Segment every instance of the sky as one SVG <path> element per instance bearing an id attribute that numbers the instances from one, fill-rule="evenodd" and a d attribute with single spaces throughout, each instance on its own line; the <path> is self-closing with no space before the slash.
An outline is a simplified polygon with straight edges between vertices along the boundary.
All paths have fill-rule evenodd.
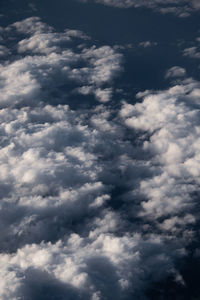
<path id="1" fill-rule="evenodd" d="M 200 4 L 199 0 L 42 0 L 1 0 L 0 11 L 0 227 L 0 300 L 196 300 L 200 298 L 199 278 L 200 274 L 200 225 L 199 221 L 200 169 Z"/>

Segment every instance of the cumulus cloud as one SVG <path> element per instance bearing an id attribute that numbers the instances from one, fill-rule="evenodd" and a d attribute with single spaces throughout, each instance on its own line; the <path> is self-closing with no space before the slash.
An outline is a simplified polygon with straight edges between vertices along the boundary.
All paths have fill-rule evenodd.
<path id="1" fill-rule="evenodd" d="M 143 101 L 133 106 L 129 104 L 125 104 L 121 111 L 121 116 L 128 127 L 145 132 L 146 132 L 147 139 L 143 143 L 143 149 L 152 154 L 151 165 L 152 171 L 154 175 L 151 179 L 142 180 L 140 184 L 140 191 L 147 199 L 141 203 L 144 209 L 143 214 L 153 218 L 157 216 L 177 215 L 178 211 L 182 211 L 194 205 L 192 195 L 199 185 L 198 176 L 198 150 L 199 139 L 198 135 L 199 129 L 199 93 L 200 95 L 199 82 L 188 79 L 177 85 L 165 91 L 153 94 L 148 91 L 144 96 L 138 93 L 138 97 L 144 97 Z"/>
<path id="2" fill-rule="evenodd" d="M 1 213 L 1 248 L 0 263 L 2 267 L 2 288 L 0 293 L 2 299 L 29 297 L 34 297 L 46 298 L 58 294 L 64 297 L 86 299 L 120 299 L 131 293 L 137 297 L 141 294 L 140 289 L 147 287 L 151 283 L 145 277 L 153 273 L 152 282 L 166 276 L 166 268 L 170 273 L 174 265 L 168 249 L 164 255 L 164 243 L 158 235 L 143 237 L 139 234 L 131 234 L 123 230 L 124 222 L 119 213 L 105 208 L 111 197 L 109 185 L 100 181 L 102 172 L 116 183 L 115 176 L 111 174 L 116 169 L 115 162 L 111 160 L 112 167 L 108 167 L 106 175 L 106 163 L 98 161 L 101 153 L 105 158 L 113 152 L 117 158 L 127 145 L 118 145 L 120 136 L 118 127 L 107 120 L 111 115 L 101 107 L 93 113 L 92 120 L 93 126 L 88 127 L 82 124 L 81 120 L 87 117 L 70 110 L 67 106 L 61 105 L 55 107 L 49 105 L 41 107 L 12 109 L 8 108 L 1 110 L 1 133 L 3 137 L 0 155 L 1 159 L 1 180 L 2 190 Z M 148 255 L 148 247 L 155 253 L 153 257 Z M 159 271 L 154 273 L 152 265 L 159 267 Z M 119 236 L 118 231 L 124 234 Z M 70 233 L 75 231 L 80 233 Z"/>
<path id="3" fill-rule="evenodd" d="M 37 102 L 41 98 L 41 94 L 47 94 L 47 90 L 51 85 L 54 89 L 58 86 L 66 84 L 67 80 L 70 80 L 80 87 L 77 91 L 84 89 L 80 86 L 87 84 L 89 86 L 88 93 L 94 94 L 97 100 L 109 101 L 111 97 L 111 91 L 109 84 L 121 69 L 121 55 L 109 46 L 98 47 L 86 47 L 81 50 L 77 47 L 76 52 L 68 43 L 73 39 L 87 40 L 89 39 L 86 35 L 79 31 L 67 29 L 64 33 L 59 33 L 53 32 L 53 29 L 40 21 L 38 17 L 33 17 L 20 22 L 15 23 L 4 30 L 8 31 L 12 31 L 14 27 L 18 32 L 31 36 L 21 40 L 17 44 L 18 52 L 26 55 L 5 65 L 5 64 L 0 65 L 1 77 L 1 84 L 0 88 L 1 92 L 0 103 L 0 107 L 5 107 L 10 105 L 14 105 Z M 108 85 L 105 89 L 104 85 Z"/>
<path id="4" fill-rule="evenodd" d="M 177 66 L 175 66 L 173 67 L 168 70 L 167 71 L 165 77 L 166 78 L 177 78 L 186 76 L 186 70 L 184 68 Z"/>
<path id="5" fill-rule="evenodd" d="M 1 65 L 1 148 L 0 152 L 1 172 L 0 180 L 1 190 L 1 250 L 2 280 L 1 299 L 11 299 L 40 297 L 45 298 L 51 296 L 50 285 L 54 286 L 54 295 L 61 293 L 61 297 L 101 299 L 112 294 L 112 283 L 122 293 L 123 288 L 128 286 L 128 278 L 126 278 L 126 269 L 123 265 L 136 259 L 128 254 L 134 246 L 132 238 L 126 237 L 118 238 L 108 232 L 115 232 L 118 223 L 116 214 L 109 211 L 102 212 L 110 198 L 111 185 L 102 181 L 104 163 L 99 161 L 101 155 L 106 157 L 112 148 L 117 154 L 121 151 L 116 139 L 119 135 L 118 126 L 107 121 L 111 113 L 102 107 L 93 111 L 90 126 L 86 121 L 90 116 L 88 112 L 72 111 L 68 105 L 56 103 L 50 104 L 51 91 L 68 81 L 74 81 L 83 89 L 82 84 L 87 84 L 95 96 L 102 102 L 108 101 L 112 94 L 112 89 L 109 85 L 116 73 L 120 71 L 121 56 L 108 46 L 100 47 L 88 47 L 76 52 L 64 43 L 76 38 L 85 39 L 85 35 L 69 30 L 62 34 L 54 33 L 52 29 L 37 18 L 33 18 L 13 24 L 5 30 L 12 33 L 14 27 L 18 33 L 32 36 L 18 42 L 18 57 Z M 110 283 L 108 286 L 106 272 L 110 271 Z M 39 294 L 40 286 L 44 286 L 44 294 Z M 124 259 L 118 260 L 119 255 L 124 255 Z M 80 235 L 74 234 L 76 228 Z"/>
<path id="6" fill-rule="evenodd" d="M 162 240 L 158 236 L 152 235 L 147 239 L 143 240 L 140 234 L 128 235 L 121 237 L 111 234 L 101 232 L 97 236 L 95 235 L 83 238 L 77 234 L 73 233 L 64 241 L 59 240 L 54 244 L 50 243 L 44 243 L 28 245 L 20 249 L 14 254 L 4 254 L 0 255 L 0 262 L 2 273 L 6 276 L 2 280 L 2 288 L 0 294 L 3 299 L 7 299 L 21 297 L 32 297 L 35 293 L 41 298 L 49 296 L 53 291 L 53 296 L 59 294 L 61 298 L 66 296 L 70 299 L 110 299 L 122 299 L 131 293 L 135 297 L 140 297 L 143 287 L 166 276 L 166 271 L 173 273 L 173 264 L 167 253 L 167 249 L 163 250 Z M 149 282 L 145 281 L 151 273 L 152 268 L 157 270 Z M 45 285 L 48 287 L 53 284 L 53 290 L 45 289 Z M 153 253 L 149 258 L 149 252 Z M 37 282 L 34 276 L 37 275 Z M 163 252 L 160 254 L 161 248 Z M 59 281 L 59 285 L 55 283 Z"/>
<path id="7" fill-rule="evenodd" d="M 47 24 L 41 21 L 39 17 L 32 17 L 16 22 L 6 28 L 8 30 L 12 30 L 13 28 L 17 29 L 18 32 L 28 34 L 33 34 L 51 31 L 53 31 L 53 28 Z"/>
<path id="8" fill-rule="evenodd" d="M 150 8 L 156 11 L 160 12 L 164 14 L 168 13 L 172 13 L 179 16 L 180 17 L 187 17 L 193 12 L 199 9 L 200 8 L 199 1 L 197 0 L 190 1 L 188 0 L 164 0 L 143 0 L 139 1 L 135 0 L 80 0 L 78 1 L 85 2 L 94 2 L 99 3 L 110 6 L 121 8 L 125 8 L 136 7 L 134 8 L 143 7 Z"/>
<path id="9" fill-rule="evenodd" d="M 63 35 L 55 33 L 49 34 L 50 29 L 37 18 L 31 18 L 10 26 L 9 30 L 16 26 L 17 31 L 28 34 L 33 32 L 30 38 L 35 38 L 36 32 L 41 40 L 41 45 L 34 44 L 30 47 L 18 48 L 23 55 L 12 62 L 1 65 L 1 115 L 2 119 L 1 126 L 2 141 L 1 148 L 1 164 L 2 168 L 1 179 L 2 190 L 4 195 L 5 206 L 17 202 L 20 213 L 17 208 L 16 217 L 8 235 L 15 235 L 17 239 L 34 241 L 37 234 L 40 239 L 45 239 L 48 224 L 40 223 L 44 230 L 38 233 L 38 225 L 34 225 L 41 211 L 50 219 L 56 213 L 64 223 L 65 218 L 72 222 L 74 212 L 77 219 L 87 211 L 91 211 L 102 206 L 109 199 L 108 190 L 98 177 L 103 167 L 98 164 L 94 148 L 101 143 L 102 134 L 98 124 L 91 128 L 83 120 L 89 116 L 74 112 L 66 105 L 58 105 L 57 97 L 54 102 L 55 106 L 50 105 L 52 97 L 51 92 L 56 90 L 61 85 L 68 81 L 74 81 L 79 85 L 87 83 L 95 96 L 101 101 L 107 102 L 113 93 L 111 88 L 104 89 L 102 85 L 109 83 L 120 69 L 121 56 L 107 46 L 99 48 L 84 48 L 80 53 L 75 53 L 65 45 L 63 50 L 60 44 L 67 31 L 69 39 L 76 38 L 85 39 L 85 35 L 68 29 Z M 29 237 L 27 229 L 35 231 Z M 86 67 L 79 67 L 79 63 L 85 63 Z M 24 215 L 27 210 L 26 221 L 22 221 Z M 2 246 L 10 250 L 9 243 Z M 14 229 L 16 221 L 20 229 Z M 56 46 L 52 48 L 52 41 Z M 53 227 L 56 221 L 51 222 Z M 21 47 L 23 43 L 17 42 Z M 5 207 L 2 201 L 3 211 Z M 77 67 L 72 65 L 77 63 Z M 51 210 L 56 207 L 54 212 Z"/>
<path id="10" fill-rule="evenodd" d="M 195 195 L 198 191 L 199 181 L 199 106 L 200 84 L 192 79 L 185 79 L 167 90 L 158 92 L 148 91 L 138 94 L 138 103 L 134 105 L 124 102 L 121 109 L 108 105 L 114 92 L 114 79 L 122 69 L 122 55 L 110 46 L 91 46 L 89 37 L 79 31 L 68 29 L 61 33 L 55 32 L 53 28 L 34 17 L 13 24 L 2 30 L 15 38 L 17 54 L 9 50 L 8 59 L 1 64 L 0 93 L 0 162 L 1 166 L 0 181 L 0 226 L 1 230 L 0 243 L 1 288 L 0 293 L 1 300 L 16 299 L 87 299 L 95 300 L 109 299 L 147 299 L 144 292 L 155 284 L 171 276 L 176 282 L 184 282 L 175 261 L 187 255 L 186 248 L 193 237 L 196 222 L 195 207 Z M 81 106 L 72 109 L 71 97 L 81 97 L 80 101 L 84 101 L 84 96 L 89 95 L 100 102 L 85 108 Z M 180 69 L 172 69 L 169 77 L 180 76 Z"/>

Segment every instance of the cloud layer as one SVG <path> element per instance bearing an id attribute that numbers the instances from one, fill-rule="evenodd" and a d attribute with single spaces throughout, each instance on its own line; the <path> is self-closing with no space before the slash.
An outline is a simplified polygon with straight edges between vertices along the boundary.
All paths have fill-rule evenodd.
<path id="1" fill-rule="evenodd" d="M 170 277 L 178 285 L 183 286 L 185 282 L 177 262 L 187 257 L 187 248 L 196 236 L 195 226 L 198 216 L 196 212 L 196 200 L 199 190 L 199 105 L 200 83 L 190 78 L 182 77 L 187 73 L 184 69 L 176 66 L 167 71 L 167 78 L 179 78 L 175 85 L 164 91 L 147 91 L 138 93 L 136 105 L 124 100 L 117 106 L 112 104 L 115 89 L 114 80 L 122 70 L 122 55 L 110 46 L 98 47 L 92 44 L 90 38 L 82 32 L 68 29 L 60 34 L 36 17 L 32 17 L 2 28 L 2 56 L 7 58 L 1 61 L 0 96 L 0 130 L 1 138 L 0 161 L 1 165 L 0 184 L 1 203 L 0 218 L 1 238 L 0 249 L 1 283 L 0 296 L 2 300 L 19 299 L 87 299 L 95 300 L 106 299 L 148 299 L 146 292 L 160 282 Z M 79 105 L 72 109 L 74 99 L 79 97 Z M 80 102 L 88 101 L 89 96 L 91 105 L 84 107 Z M 11 39 L 14 46 L 9 47 L 9 51 L 4 48 Z"/>

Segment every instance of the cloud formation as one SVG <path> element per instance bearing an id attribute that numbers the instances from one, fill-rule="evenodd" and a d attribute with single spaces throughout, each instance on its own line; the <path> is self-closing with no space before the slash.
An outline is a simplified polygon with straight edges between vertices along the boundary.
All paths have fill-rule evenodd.
<path id="1" fill-rule="evenodd" d="M 88 94 L 95 94 L 97 100 L 107 101 L 111 99 L 111 94 L 109 84 L 121 69 L 121 55 L 109 46 L 104 46 L 98 48 L 94 46 L 86 48 L 77 46 L 76 52 L 70 46 L 70 41 L 78 39 L 84 41 L 89 39 L 85 34 L 75 30 L 67 30 L 63 33 L 59 33 L 53 32 L 53 29 L 40 21 L 38 17 L 33 17 L 20 22 L 15 23 L 4 30 L 12 33 L 13 27 L 19 34 L 32 35 L 29 37 L 18 41 L 17 45 L 18 53 L 23 55 L 18 59 L 8 64 L 0 66 L 1 76 L 1 85 L 0 89 L 1 93 L 0 102 L 0 106 L 4 107 L 28 103 L 36 101 L 41 98 L 41 95 L 48 97 L 47 90 L 50 86 L 54 89 L 59 86 L 65 85 L 68 80 L 81 87 L 76 89 L 76 91 L 82 91 L 82 85 L 87 85 L 88 89 Z"/>
<path id="2" fill-rule="evenodd" d="M 0 243 L 1 288 L 0 293 L 1 300 L 20 299 L 88 299 L 94 300 L 109 299 L 148 299 L 145 292 L 157 283 L 170 277 L 177 283 L 185 284 L 176 261 L 187 256 L 187 247 L 195 234 L 195 226 L 197 217 L 195 213 L 195 196 L 199 189 L 199 105 L 200 83 L 190 78 L 180 79 L 184 72 L 181 67 L 172 67 L 167 73 L 169 78 L 180 76 L 178 84 L 164 91 L 146 91 L 138 94 L 137 104 L 124 102 L 117 107 L 109 105 L 114 93 L 114 79 L 122 70 L 122 55 L 115 49 L 109 46 L 98 47 L 91 44 L 90 38 L 82 32 L 68 29 L 60 34 L 36 17 L 32 17 L 13 24 L 1 30 L 7 37 L 11 36 L 16 45 L 7 52 L 8 58 L 0 64 L 1 75 L 0 82 L 0 162 L 1 166 L 0 181 L 0 226 L 1 230 Z M 85 107 L 81 105 L 72 110 L 74 97 L 79 97 L 82 102 L 89 95 L 94 105 Z"/>
<path id="3" fill-rule="evenodd" d="M 187 17 L 193 12 L 200 9 L 200 5 L 198 0 L 192 0 L 194 1 L 186 0 L 154 0 L 139 0 L 141 1 L 135 0 L 84 0 L 79 0 L 82 2 L 94 2 L 98 3 L 119 8 L 128 8 L 133 7 L 137 8 L 142 7 L 153 9 L 153 10 L 164 14 L 169 13 L 171 13 L 179 16 L 180 17 Z"/>
<path id="4" fill-rule="evenodd" d="M 165 77 L 166 78 L 177 78 L 186 76 L 186 70 L 184 68 L 177 66 L 175 66 L 173 67 L 168 70 L 167 71 Z"/>
<path id="5" fill-rule="evenodd" d="M 199 125 L 199 102 L 200 88 L 199 83 L 191 79 L 187 79 L 167 90 L 153 94 L 148 91 L 145 93 L 139 93 L 137 98 L 144 97 L 143 101 L 134 105 L 125 104 L 121 111 L 121 116 L 128 127 L 144 132 L 146 137 L 143 142 L 143 149 L 152 155 L 151 162 L 153 177 L 146 180 L 142 180 L 140 184 L 140 191 L 145 196 L 146 200 L 141 203 L 143 210 L 142 214 L 146 215 L 151 218 L 162 217 L 169 215 L 177 215 L 178 211 L 183 211 L 191 208 L 194 204 L 192 195 L 196 190 L 199 184 L 198 177 L 198 165 Z"/>

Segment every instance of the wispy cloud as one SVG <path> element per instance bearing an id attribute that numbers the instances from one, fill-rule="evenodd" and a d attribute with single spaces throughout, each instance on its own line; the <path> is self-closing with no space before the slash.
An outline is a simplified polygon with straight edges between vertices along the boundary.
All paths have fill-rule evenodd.
<path id="1" fill-rule="evenodd" d="M 168 0 L 140 0 L 142 1 L 134 0 L 80 0 L 78 1 L 85 2 L 94 2 L 99 3 L 110 6 L 121 8 L 125 8 L 136 7 L 134 8 L 143 7 L 152 9 L 155 11 L 159 12 L 163 14 L 170 13 L 174 14 L 180 17 L 187 17 L 193 12 L 199 9 L 200 8 L 199 1 L 197 0 L 190 1 L 188 0 L 174 0 L 176 1 Z"/>

